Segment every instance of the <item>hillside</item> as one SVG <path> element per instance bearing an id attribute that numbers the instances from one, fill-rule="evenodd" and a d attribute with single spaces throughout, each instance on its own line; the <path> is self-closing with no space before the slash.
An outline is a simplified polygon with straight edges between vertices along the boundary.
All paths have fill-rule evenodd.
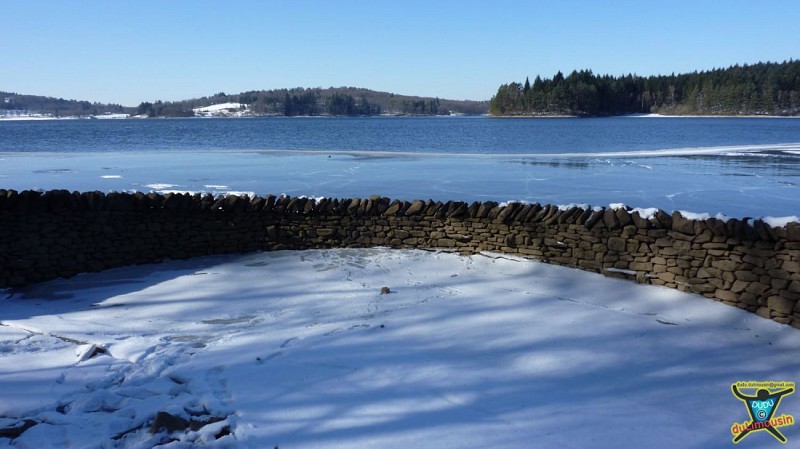
<path id="1" fill-rule="evenodd" d="M 532 85 L 527 78 L 524 84 L 516 82 L 502 85 L 490 102 L 490 113 L 499 116 L 514 116 L 529 115 L 538 116 L 559 115 L 596 116 L 641 113 L 656 113 L 668 115 L 776 115 L 785 116 L 800 115 L 800 61 L 790 61 L 781 63 L 761 63 L 676 75 L 643 77 L 631 74 L 620 77 L 594 75 L 591 70 L 575 71 L 565 77 L 560 71 L 551 79 L 535 78 Z"/>
<path id="2" fill-rule="evenodd" d="M 170 116 L 195 116 L 195 110 L 217 104 L 228 103 L 240 104 L 252 115 L 318 116 L 323 115 L 339 116 L 394 115 L 438 115 L 461 114 L 485 114 L 488 110 L 488 102 L 449 100 L 429 97 L 407 96 L 352 87 L 300 88 L 249 91 L 231 95 L 220 93 L 212 96 L 174 102 L 141 103 L 135 112 L 153 117 Z"/>
<path id="3" fill-rule="evenodd" d="M 428 97 L 408 96 L 353 87 L 325 88 L 298 88 L 251 91 L 230 95 L 221 92 L 211 96 L 172 102 L 142 102 L 136 107 L 124 107 L 120 105 L 95 103 L 42 96 L 26 95 L 9 92 L 0 92 L 0 116 L 16 116 L 39 115 L 55 117 L 77 117 L 100 116 L 111 114 L 125 114 L 152 117 L 236 116 L 282 115 L 289 116 L 318 116 L 416 115 L 485 114 L 488 110 L 488 102 L 451 100 Z M 225 107 L 211 107 L 216 105 L 224 105 Z"/>
<path id="4" fill-rule="evenodd" d="M 117 104 L 92 103 L 88 101 L 70 100 L 45 96 L 27 95 L 0 91 L 0 115 L 12 116 L 38 114 L 56 117 L 87 116 L 110 114 L 119 114 L 129 112 L 130 109 Z"/>

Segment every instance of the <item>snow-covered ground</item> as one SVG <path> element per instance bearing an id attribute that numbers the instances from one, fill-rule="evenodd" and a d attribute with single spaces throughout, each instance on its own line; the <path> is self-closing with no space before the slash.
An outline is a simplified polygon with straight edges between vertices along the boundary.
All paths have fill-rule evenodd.
<path id="1" fill-rule="evenodd" d="M 93 447 L 136 447 L 195 448 L 207 447 L 292 448 L 713 448 L 732 447 L 730 426 L 747 418 L 745 406 L 731 394 L 731 383 L 742 380 L 798 380 L 800 331 L 697 296 L 525 260 L 488 255 L 465 256 L 417 251 L 341 250 L 259 253 L 136 266 L 46 283 L 6 294 L 0 308 L 0 429 L 27 420 L 36 424 L 14 440 L 0 437 L 0 446 L 36 448 Z M 152 419 L 162 411 L 195 423 L 195 430 L 150 433 Z M 742 447 L 771 447 L 778 444 L 767 432 L 756 432 L 742 441 Z M 800 416 L 800 399 L 790 395 L 780 404 L 780 412 Z M 800 441 L 800 425 L 780 429 L 793 445 Z"/>
<path id="2" fill-rule="evenodd" d="M 196 116 L 205 117 L 242 117 L 252 114 L 247 105 L 238 103 L 223 103 L 192 109 Z"/>

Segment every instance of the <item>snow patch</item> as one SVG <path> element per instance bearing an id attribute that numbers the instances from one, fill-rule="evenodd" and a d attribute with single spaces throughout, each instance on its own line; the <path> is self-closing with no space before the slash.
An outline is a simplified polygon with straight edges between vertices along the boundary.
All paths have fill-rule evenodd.
<path id="1" fill-rule="evenodd" d="M 707 220 L 711 217 L 709 213 L 698 213 L 680 210 L 678 212 L 686 219 L 688 220 L 703 221 Z"/>
<path id="2" fill-rule="evenodd" d="M 658 208 L 635 208 L 631 210 L 631 213 L 635 212 L 639 214 L 640 217 L 646 220 L 649 220 L 655 217 L 659 210 Z"/>
<path id="3" fill-rule="evenodd" d="M 146 184 L 143 186 L 154 190 L 159 190 L 170 189 L 178 186 L 173 184 L 159 183 L 153 183 L 149 184 Z"/>
<path id="4" fill-rule="evenodd" d="M 497 206 L 499 207 L 506 207 L 510 205 L 511 204 L 530 204 L 530 203 L 524 200 L 509 200 L 501 202 Z"/>
<path id="5" fill-rule="evenodd" d="M 577 207 L 578 208 L 585 210 L 589 210 L 590 208 L 591 207 L 587 204 L 583 203 L 572 203 L 568 204 L 561 204 L 557 205 L 558 210 L 561 211 L 566 211 Z"/>
<path id="6" fill-rule="evenodd" d="M 790 223 L 800 223 L 800 217 L 792 215 L 794 216 L 776 217 L 769 216 L 761 218 L 765 223 L 774 228 L 779 228 L 787 226 Z"/>
<path id="7" fill-rule="evenodd" d="M 192 109 L 196 116 L 205 117 L 243 117 L 252 114 L 248 106 L 244 104 L 228 102 L 230 103 L 223 103 Z"/>

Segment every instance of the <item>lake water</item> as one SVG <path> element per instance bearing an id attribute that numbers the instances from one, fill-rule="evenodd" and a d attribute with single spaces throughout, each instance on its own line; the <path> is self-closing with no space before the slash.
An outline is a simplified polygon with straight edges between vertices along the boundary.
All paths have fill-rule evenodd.
<path id="1" fill-rule="evenodd" d="M 724 118 L 673 118 L 629 117 L 585 119 L 496 119 L 481 117 L 272 118 L 236 119 L 0 121 L 0 188 L 123 191 L 185 191 L 219 193 L 235 192 L 337 197 L 362 197 L 374 194 L 404 199 L 523 201 L 556 204 L 582 203 L 603 206 L 614 203 L 744 217 L 800 215 L 800 119 Z"/>

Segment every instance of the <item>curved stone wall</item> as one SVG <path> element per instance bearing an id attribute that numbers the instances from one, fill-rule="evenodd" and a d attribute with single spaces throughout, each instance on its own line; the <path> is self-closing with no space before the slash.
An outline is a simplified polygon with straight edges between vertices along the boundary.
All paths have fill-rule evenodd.
<path id="1" fill-rule="evenodd" d="M 0 191 L 0 289 L 119 266 L 216 254 L 266 250 L 386 246 L 395 248 L 448 249 L 465 253 L 496 251 L 627 279 L 694 292 L 755 313 L 800 329 L 800 225 L 794 223 L 776 229 L 759 220 L 691 220 L 661 211 L 646 217 L 628 209 L 561 208 L 549 205 L 412 201 L 400 201 L 376 196 L 368 199 L 315 199 L 267 196 L 254 198 L 233 196 L 215 198 L 209 195 L 121 193 L 50 191 Z"/>

